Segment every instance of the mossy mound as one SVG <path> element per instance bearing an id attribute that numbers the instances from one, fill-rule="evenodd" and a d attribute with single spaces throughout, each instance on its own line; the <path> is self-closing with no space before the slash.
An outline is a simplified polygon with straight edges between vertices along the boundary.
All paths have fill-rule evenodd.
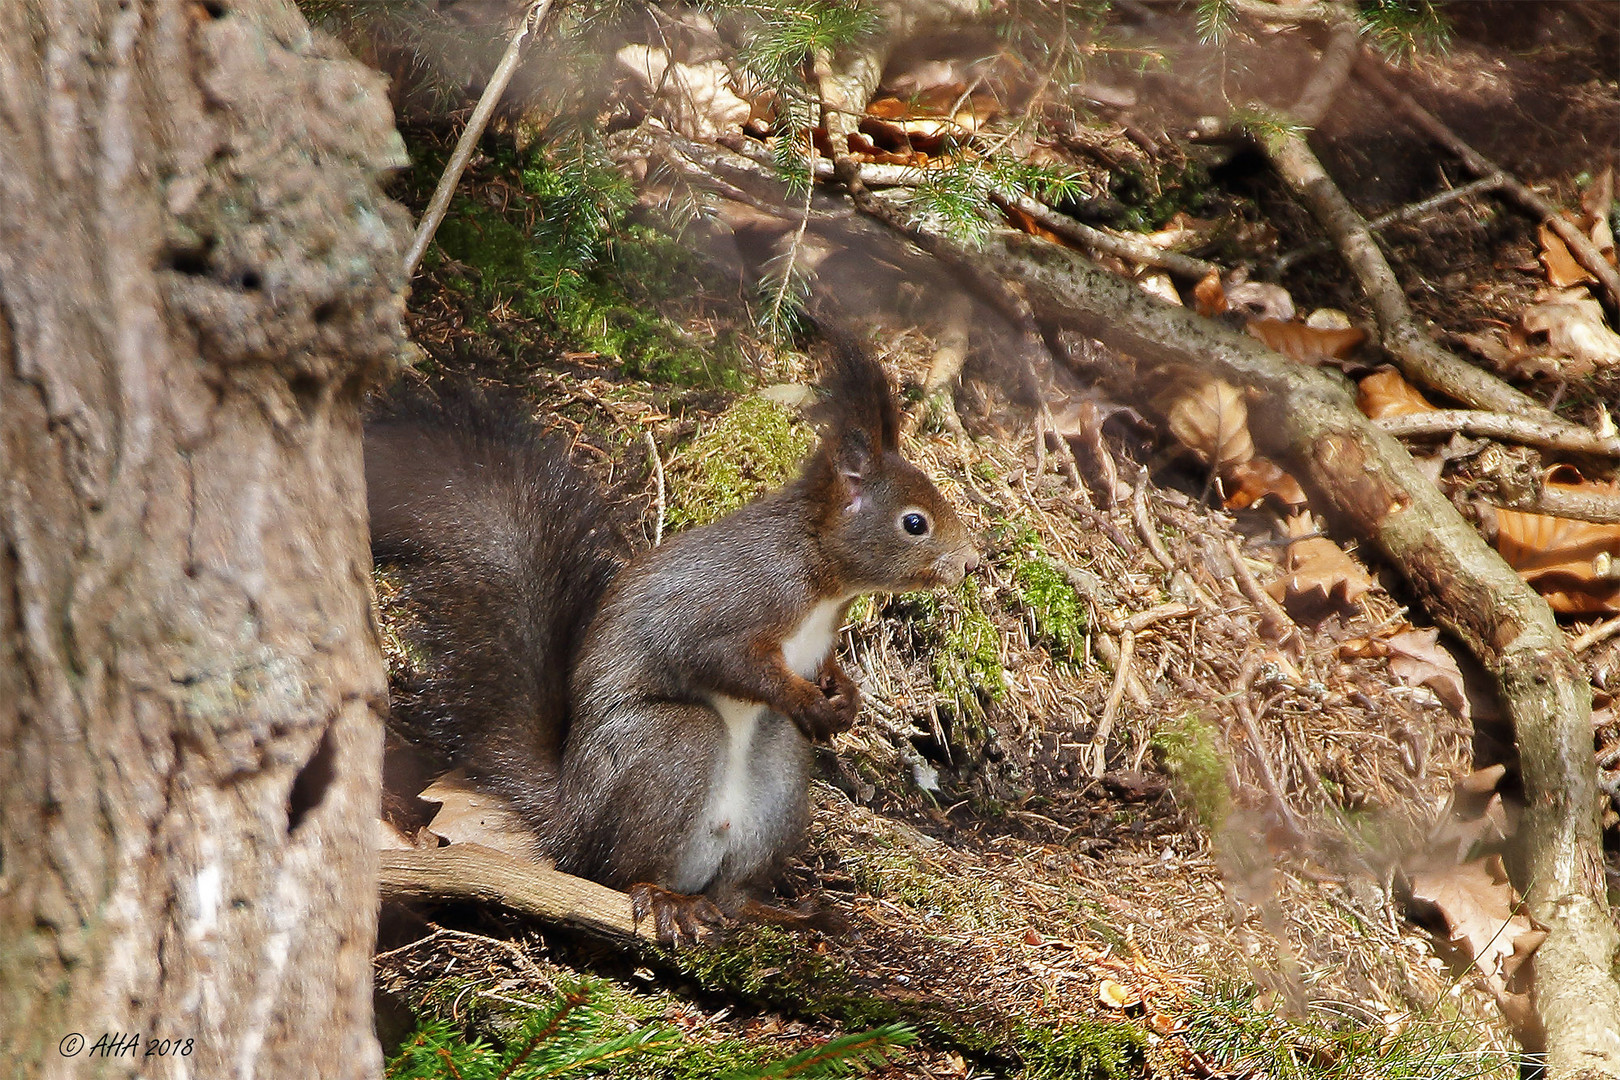
<path id="1" fill-rule="evenodd" d="M 783 406 L 760 396 L 745 396 L 729 408 L 684 447 L 670 466 L 672 495 L 667 513 L 667 524 L 675 530 L 707 524 L 730 513 L 760 495 L 788 483 L 816 445 L 815 431 Z"/>

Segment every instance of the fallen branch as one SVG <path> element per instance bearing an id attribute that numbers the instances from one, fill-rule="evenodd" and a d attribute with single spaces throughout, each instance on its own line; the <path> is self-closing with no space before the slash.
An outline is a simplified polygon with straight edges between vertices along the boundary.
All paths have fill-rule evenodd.
<path id="1" fill-rule="evenodd" d="M 1380 327 L 1383 346 L 1408 378 L 1476 409 L 1532 417 L 1577 439 L 1584 430 L 1561 419 L 1525 394 L 1438 346 L 1418 325 L 1399 282 L 1375 242 L 1367 224 L 1329 176 L 1301 134 L 1287 123 L 1276 123 L 1257 131 L 1258 141 L 1281 178 L 1324 227 L 1369 299 Z M 1344 22 L 1334 29 L 1335 44 L 1355 38 L 1354 22 Z M 1300 102 L 1311 109 L 1320 108 L 1320 94 L 1308 89 Z M 1342 64 L 1342 50 L 1333 57 Z"/>
<path id="2" fill-rule="evenodd" d="M 1620 438 L 1599 436 L 1596 432 L 1560 421 L 1556 427 L 1531 417 L 1473 410 L 1436 410 L 1430 412 L 1384 417 L 1374 422 L 1385 432 L 1394 436 L 1407 438 L 1458 433 L 1532 446 L 1564 453 L 1620 457 Z"/>
<path id="3" fill-rule="evenodd" d="M 1369 229 L 1379 232 L 1393 224 L 1415 221 L 1436 210 L 1467 197 L 1495 190 L 1502 186 L 1506 176 L 1499 174 L 1477 179 L 1461 186 L 1452 188 L 1388 212 L 1367 222 Z M 1310 243 L 1285 253 L 1272 263 L 1272 273 L 1280 275 L 1300 259 L 1333 251 L 1333 244 L 1324 240 Z"/>
<path id="4" fill-rule="evenodd" d="M 517 66 L 522 44 L 529 33 L 541 25 L 553 0 L 533 0 L 513 34 L 500 61 L 492 74 L 448 162 L 425 212 L 405 258 L 404 273 L 407 282 L 412 278 L 448 208 L 462 175 L 471 159 L 490 117 L 508 85 Z"/>
<path id="5" fill-rule="evenodd" d="M 654 939 L 652 920 L 637 924 L 631 917 L 631 897 L 612 888 L 477 844 L 461 843 L 438 848 L 380 851 L 379 887 L 383 900 L 468 900 L 496 904 L 537 919 L 619 938 Z"/>
<path id="6" fill-rule="evenodd" d="M 1589 238 L 1546 199 L 1486 158 L 1405 93 L 1390 83 L 1380 61 L 1364 55 L 1358 69 L 1371 87 L 1399 108 L 1428 135 L 1462 160 L 1467 168 L 1479 176 L 1500 178 L 1499 187 L 1557 233 L 1578 263 L 1597 278 L 1607 294 L 1611 310 L 1620 311 L 1620 272 L 1606 260 Z"/>
<path id="7" fill-rule="evenodd" d="M 1620 524 L 1620 494 L 1609 492 L 1573 490 L 1555 485 L 1543 487 L 1536 501 L 1529 506 L 1514 508 L 1559 517 L 1570 518 L 1602 524 Z"/>
<path id="8" fill-rule="evenodd" d="M 993 192 L 992 197 L 999 206 L 1018 210 L 1048 230 L 1089 249 L 1143 265 L 1158 267 L 1195 281 L 1219 270 L 1216 264 L 1177 252 L 1167 251 L 1139 238 L 1097 229 L 1056 211 L 1028 195 L 1010 199 Z"/>

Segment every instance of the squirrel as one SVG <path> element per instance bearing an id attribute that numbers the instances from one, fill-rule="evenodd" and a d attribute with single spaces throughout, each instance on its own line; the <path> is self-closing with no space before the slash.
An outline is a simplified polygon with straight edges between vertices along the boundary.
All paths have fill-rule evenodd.
<path id="1" fill-rule="evenodd" d="M 833 655 L 836 637 L 850 603 L 860 595 L 955 585 L 979 563 L 970 534 L 947 500 L 899 448 L 899 412 L 889 380 L 876 361 L 844 342 L 823 379 L 822 439 L 795 481 L 710 524 L 683 532 L 634 557 L 613 527 L 610 501 L 556 440 L 547 440 L 518 408 L 472 391 L 392 404 L 366 424 L 364 455 L 374 556 L 401 565 L 415 646 L 433 659 L 428 674 L 398 687 L 392 709 L 396 730 L 466 771 L 473 786 L 499 797 L 534 832 L 536 853 L 565 870 L 631 892 L 638 918 L 651 912 L 665 941 L 754 903 L 798 844 L 806 827 L 812 746 L 853 725 L 860 692 Z"/>

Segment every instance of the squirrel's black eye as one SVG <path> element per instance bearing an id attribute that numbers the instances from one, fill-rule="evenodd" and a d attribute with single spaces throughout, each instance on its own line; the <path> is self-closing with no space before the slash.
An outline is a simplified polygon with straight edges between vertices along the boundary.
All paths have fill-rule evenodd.
<path id="1" fill-rule="evenodd" d="M 904 515 L 901 520 L 902 526 L 907 533 L 914 536 L 921 536 L 927 534 L 929 527 L 927 519 L 922 513 L 912 512 Z"/>

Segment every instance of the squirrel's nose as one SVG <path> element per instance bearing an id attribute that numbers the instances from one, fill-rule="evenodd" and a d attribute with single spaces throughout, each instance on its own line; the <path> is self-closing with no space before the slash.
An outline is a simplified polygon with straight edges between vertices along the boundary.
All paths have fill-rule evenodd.
<path id="1" fill-rule="evenodd" d="M 963 562 L 963 569 L 964 575 L 972 573 L 978 569 L 980 565 L 980 558 L 976 551 L 970 550 L 966 555 Z"/>

